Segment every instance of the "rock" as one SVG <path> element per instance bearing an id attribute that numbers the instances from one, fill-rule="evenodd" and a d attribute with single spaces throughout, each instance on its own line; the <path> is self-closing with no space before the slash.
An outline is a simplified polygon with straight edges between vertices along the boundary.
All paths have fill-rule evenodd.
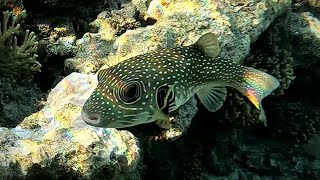
<path id="1" fill-rule="evenodd" d="M 76 40 L 75 46 L 80 49 L 74 57 L 67 60 L 68 68 L 71 62 L 81 61 L 84 64 L 92 64 L 92 68 L 86 69 L 81 65 L 75 64 L 73 71 L 89 73 L 97 71 L 99 67 L 94 67 L 116 55 L 119 59 L 125 59 L 154 50 L 162 48 L 194 44 L 200 36 L 209 31 L 213 32 L 220 37 L 219 41 L 222 48 L 221 57 L 233 59 L 240 62 L 249 52 L 251 43 L 255 41 L 259 36 L 273 21 L 277 17 L 286 11 L 290 6 L 290 0 L 281 0 L 277 2 L 267 0 L 256 2 L 247 1 L 240 3 L 236 1 L 201 1 L 187 0 L 170 1 L 166 0 L 164 12 L 156 17 L 157 20 L 155 24 L 147 24 L 146 27 L 140 27 L 136 29 L 123 31 L 124 33 L 119 36 L 119 32 L 110 19 L 109 13 L 102 11 L 91 25 L 97 28 L 97 33 L 87 33 L 80 39 Z M 118 11 L 124 18 L 129 19 L 128 14 L 135 15 L 129 5 Z M 144 1 L 133 1 L 138 10 L 144 10 L 142 5 Z M 152 17 L 154 10 L 149 12 L 148 16 Z M 152 5 L 157 3 L 155 2 L 149 4 Z"/>
<path id="2" fill-rule="evenodd" d="M 14 127 L 22 121 L 24 117 L 33 113 L 37 111 L 37 107 L 36 105 L 38 100 L 44 97 L 44 93 L 34 84 L 30 78 L 25 78 L 22 80 L 17 80 L 10 77 L 0 77 L 0 127 Z"/>
<path id="3" fill-rule="evenodd" d="M 320 62 L 320 20 L 313 14 L 309 12 L 289 12 L 283 19 L 283 20 L 277 24 L 281 32 L 283 32 L 282 39 L 285 43 L 288 49 L 292 51 L 294 58 L 295 56 L 294 63 L 298 66 L 309 66 L 318 62 Z"/>
<path id="4" fill-rule="evenodd" d="M 25 179 L 27 177 L 31 177 L 37 174 L 44 174 L 52 177 L 67 176 L 72 176 L 84 179 L 90 179 L 99 172 L 102 168 L 113 169 L 109 173 L 111 178 L 120 172 L 124 173 L 133 171 L 140 159 L 140 151 L 137 139 L 130 132 L 123 130 L 96 128 L 85 124 L 82 120 L 80 115 L 81 107 L 92 92 L 97 83 L 96 77 L 91 75 L 72 73 L 61 81 L 49 94 L 46 104 L 43 109 L 26 118 L 17 127 L 10 129 L 4 127 L 0 128 L 0 170 L 1 178 Z"/>

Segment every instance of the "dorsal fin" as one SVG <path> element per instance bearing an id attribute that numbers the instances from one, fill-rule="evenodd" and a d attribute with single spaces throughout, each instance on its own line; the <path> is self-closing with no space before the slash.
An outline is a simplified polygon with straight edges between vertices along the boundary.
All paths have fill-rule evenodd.
<path id="1" fill-rule="evenodd" d="M 98 77 L 98 81 L 99 81 L 103 78 L 104 78 L 110 67 L 114 66 L 123 61 L 119 56 L 114 55 L 110 55 L 109 57 L 103 59 L 104 64 L 96 73 L 96 74 Z"/>
<path id="2" fill-rule="evenodd" d="M 212 33 L 207 33 L 205 34 L 199 38 L 199 39 L 195 44 L 199 47 L 200 47 L 203 52 L 204 53 L 209 56 L 213 58 L 217 57 L 219 55 L 220 51 L 219 43 L 218 39 L 216 35 Z"/>
<path id="3" fill-rule="evenodd" d="M 115 55 L 110 55 L 107 57 L 108 58 L 104 60 L 105 66 L 108 66 L 108 68 L 116 65 L 124 60 L 124 59 L 119 56 Z"/>

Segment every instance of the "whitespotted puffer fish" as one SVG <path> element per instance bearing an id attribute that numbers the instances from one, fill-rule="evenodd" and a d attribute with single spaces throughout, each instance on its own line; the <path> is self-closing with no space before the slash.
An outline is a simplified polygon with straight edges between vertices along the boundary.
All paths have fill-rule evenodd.
<path id="1" fill-rule="evenodd" d="M 109 128 L 123 128 L 146 123 L 154 122 L 159 126 L 167 129 L 171 127 L 169 114 L 176 110 L 196 94 L 201 102 L 209 111 L 214 112 L 220 108 L 225 100 L 227 92 L 226 87 L 231 87 L 237 89 L 251 101 L 260 112 L 259 119 L 266 124 L 266 117 L 261 102 L 263 98 L 267 96 L 275 89 L 279 86 L 278 80 L 272 76 L 266 73 L 253 68 L 244 66 L 231 60 L 218 57 L 220 51 L 219 44 L 217 37 L 213 33 L 208 33 L 204 35 L 193 45 L 159 50 L 130 58 L 106 69 L 98 71 L 98 84 L 96 88 L 84 105 L 82 109 L 82 118 L 88 124 L 93 126 Z"/>

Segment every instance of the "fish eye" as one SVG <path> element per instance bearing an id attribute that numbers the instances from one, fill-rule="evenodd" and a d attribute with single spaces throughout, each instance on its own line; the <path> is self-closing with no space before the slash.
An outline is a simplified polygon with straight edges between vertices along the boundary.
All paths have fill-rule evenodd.
<path id="1" fill-rule="evenodd" d="M 116 91 L 116 95 L 118 96 L 119 100 L 126 104 L 133 104 L 140 100 L 141 98 L 142 92 L 142 88 L 141 84 L 137 81 L 131 81 L 127 82 Z"/>

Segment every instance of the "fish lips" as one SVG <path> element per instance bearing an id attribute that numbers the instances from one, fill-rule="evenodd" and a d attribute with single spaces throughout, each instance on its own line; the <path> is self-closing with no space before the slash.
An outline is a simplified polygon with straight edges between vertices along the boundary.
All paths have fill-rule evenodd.
<path id="1" fill-rule="evenodd" d="M 86 106 L 85 105 L 82 109 L 81 114 L 81 118 L 82 116 L 83 121 L 90 125 L 94 126 L 98 126 L 100 122 L 100 118 L 101 118 L 99 114 L 97 113 L 88 113 L 87 108 L 86 110 Z"/>
<path id="2" fill-rule="evenodd" d="M 96 127 L 111 128 L 122 128 L 124 127 L 120 124 L 119 123 L 110 121 L 111 122 L 106 123 L 106 121 L 101 121 L 101 115 L 97 113 L 88 113 L 88 111 L 86 107 L 86 105 L 84 105 L 81 112 L 81 116 L 84 122 L 88 124 L 89 125 Z"/>

